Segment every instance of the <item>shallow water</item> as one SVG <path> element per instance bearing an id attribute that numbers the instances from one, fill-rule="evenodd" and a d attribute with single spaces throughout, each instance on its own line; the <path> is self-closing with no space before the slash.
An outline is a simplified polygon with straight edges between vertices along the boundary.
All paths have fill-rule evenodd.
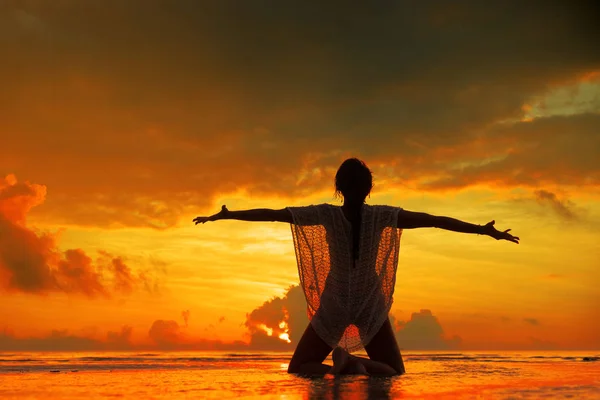
<path id="1" fill-rule="evenodd" d="M 523 399 L 556 398 L 600 399 L 600 354 L 596 352 L 474 352 L 452 353 L 417 352 L 404 354 L 407 375 L 391 378 L 355 377 L 303 377 L 287 374 L 286 369 L 290 354 L 284 353 L 171 353 L 0 353 L 0 399 L 48 399 L 133 398 L 156 399 L 227 398 L 318 399 L 388 399 L 399 398 L 416 399 L 441 398 L 464 399 Z"/>

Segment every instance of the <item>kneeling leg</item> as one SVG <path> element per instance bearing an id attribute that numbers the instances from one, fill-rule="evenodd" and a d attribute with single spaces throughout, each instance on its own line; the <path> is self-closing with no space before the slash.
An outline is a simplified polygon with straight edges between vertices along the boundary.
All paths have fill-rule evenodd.
<path id="1" fill-rule="evenodd" d="M 403 374 L 405 370 L 402 358 L 395 338 L 393 329 L 388 317 L 379 330 L 371 340 L 365 347 L 369 359 L 354 356 L 350 356 L 360 361 L 370 375 L 382 375 L 389 376 Z"/>
<path id="2" fill-rule="evenodd" d="M 289 363 L 288 370 L 289 373 L 314 374 L 324 375 L 330 371 L 331 366 L 322 363 L 333 349 L 319 337 L 310 323 L 309 323 L 302 336 Z"/>

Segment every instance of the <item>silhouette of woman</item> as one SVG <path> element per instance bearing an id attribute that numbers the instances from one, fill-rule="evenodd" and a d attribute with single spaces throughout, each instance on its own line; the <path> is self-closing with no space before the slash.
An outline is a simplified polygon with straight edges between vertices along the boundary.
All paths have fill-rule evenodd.
<path id="1" fill-rule="evenodd" d="M 306 374 L 362 374 L 391 376 L 404 373 L 405 369 L 388 315 L 392 304 L 401 233 L 403 229 L 434 227 L 457 232 L 486 235 L 496 239 L 519 243 L 519 238 L 511 235 L 509 230 L 499 231 L 494 228 L 495 220 L 481 226 L 451 218 L 410 211 L 397 207 L 366 205 L 365 200 L 373 188 L 371 172 L 364 162 L 352 157 L 342 163 L 335 176 L 336 195 L 344 197 L 342 207 L 324 204 L 301 207 L 288 207 L 280 210 L 262 209 L 231 211 L 224 205 L 219 213 L 209 216 L 201 216 L 194 219 L 195 224 L 224 219 L 285 222 L 291 225 L 301 285 L 305 295 L 310 322 L 304 332 L 289 363 L 288 372 Z M 365 349 L 369 358 L 355 356 L 350 353 L 361 348 Z M 333 367 L 322 363 L 333 349 Z"/>

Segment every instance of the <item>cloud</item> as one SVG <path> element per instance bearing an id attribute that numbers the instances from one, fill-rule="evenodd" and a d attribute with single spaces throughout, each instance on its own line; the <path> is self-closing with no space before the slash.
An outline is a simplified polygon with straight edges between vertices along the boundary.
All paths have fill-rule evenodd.
<path id="1" fill-rule="evenodd" d="M 149 330 L 148 335 L 159 348 L 171 348 L 175 347 L 183 341 L 183 335 L 176 321 L 170 320 L 155 320 Z"/>
<path id="2" fill-rule="evenodd" d="M 11 336 L 5 332 L 0 335 L 0 348 L 7 350 L 38 351 L 67 351 L 101 349 L 102 347 L 101 343 L 96 340 L 71 334 L 66 330 L 54 330 L 48 335 L 41 338 L 26 338 L 22 339 Z"/>
<path id="3" fill-rule="evenodd" d="M 282 297 L 275 297 L 267 301 L 247 315 L 245 324 L 248 329 L 250 340 L 249 347 L 253 349 L 270 350 L 293 350 L 309 322 L 307 317 L 306 304 L 301 288 L 293 284 Z M 446 337 L 439 321 L 429 310 L 422 310 L 413 314 L 408 322 L 398 321 L 394 316 L 390 314 L 390 320 L 395 331 L 396 338 L 401 348 L 413 350 L 434 350 L 455 349 L 459 347 L 462 341 L 460 337 L 454 336 L 450 338 Z M 283 333 L 287 333 L 290 340 L 290 344 L 279 336 Z"/>
<path id="4" fill-rule="evenodd" d="M 231 351 L 241 351 L 249 349 L 248 344 L 240 340 L 229 342 L 208 339 L 196 338 L 184 334 L 176 321 L 168 320 L 155 320 L 148 331 L 148 337 L 151 341 L 144 340 L 137 342 L 133 339 L 133 328 L 127 325 L 122 326 L 119 331 L 107 331 L 103 337 L 96 329 L 81 330 L 77 333 L 64 329 L 55 329 L 44 335 L 33 337 L 23 337 L 15 335 L 12 331 L 7 328 L 0 329 L 0 351 L 118 351 L 141 350 L 180 350 L 199 351 L 208 350 Z"/>
<path id="5" fill-rule="evenodd" d="M 119 332 L 111 331 L 107 332 L 106 341 L 106 348 L 113 350 L 125 350 L 133 348 L 133 343 L 132 345 L 131 339 L 133 328 L 129 326 L 124 325 Z"/>
<path id="6" fill-rule="evenodd" d="M 52 278 L 56 281 L 55 286 L 58 291 L 69 293 L 75 293 L 80 292 L 90 297 L 94 297 L 100 295 L 108 297 L 108 292 L 101 281 L 101 277 L 92 263 L 92 259 L 79 249 L 65 251 L 64 258 L 58 260 L 58 269 L 53 270 L 57 272 L 50 272 Z M 42 291 L 53 288 L 50 285 L 45 287 L 33 288 Z M 46 268 L 52 271 L 47 263 L 39 267 Z"/>
<path id="7" fill-rule="evenodd" d="M 306 309 L 306 304 L 302 290 L 298 285 L 291 285 L 282 297 L 275 297 L 265 302 L 259 307 L 255 309 L 246 316 L 245 326 L 247 327 L 250 338 L 249 347 L 253 349 L 270 350 L 293 350 L 309 322 Z"/>
<path id="8" fill-rule="evenodd" d="M 461 345 L 462 339 L 456 335 L 451 338 L 445 337 L 443 328 L 438 320 L 429 309 L 423 309 L 418 312 L 412 313 L 410 320 L 406 322 L 400 321 L 396 323 L 396 337 L 400 348 L 410 350 L 441 350 L 456 349 Z"/>
<path id="9" fill-rule="evenodd" d="M 574 210 L 573 211 L 574 204 L 568 200 L 560 200 L 555 193 L 549 191 L 543 190 L 536 190 L 534 193 L 537 201 L 541 204 L 550 206 L 561 218 L 568 220 L 572 220 L 577 219 L 577 216 Z"/>
<path id="10" fill-rule="evenodd" d="M 186 327 L 188 327 L 188 323 L 190 316 L 190 310 L 185 310 L 183 311 L 182 312 L 182 317 L 184 321 Z"/>
<path id="11" fill-rule="evenodd" d="M 220 316 L 222 317 L 219 317 L 216 323 L 212 323 L 208 324 L 208 326 L 204 328 L 204 331 L 207 332 L 215 329 L 216 327 L 224 322 L 226 318 L 224 316 Z"/>
<path id="12" fill-rule="evenodd" d="M 26 218 L 31 209 L 43 203 L 47 189 L 43 186 L 29 183 L 19 183 L 14 175 L 9 175 L 0 181 L 0 289 L 38 294 L 56 292 L 80 294 L 90 297 L 108 297 L 114 294 L 130 294 L 137 285 L 146 285 L 149 278 L 145 275 L 138 277 L 133 274 L 130 267 L 119 257 L 115 257 L 101 250 L 99 260 L 95 263 L 82 249 L 69 249 L 63 252 L 58 249 L 57 235 L 47 232 L 38 232 L 28 227 Z"/>
<path id="13" fill-rule="evenodd" d="M 251 347 L 246 342 L 239 340 L 231 342 L 225 342 L 218 340 L 199 338 L 194 337 L 188 332 L 184 332 L 176 321 L 172 320 L 155 320 L 148 331 L 148 335 L 152 342 L 151 348 L 156 348 L 164 350 L 238 350 L 247 350 Z"/>
<path id="14" fill-rule="evenodd" d="M 72 333 L 64 329 L 55 329 L 43 336 L 37 337 L 19 337 L 6 328 L 0 331 L 0 351 L 89 351 L 112 350 L 128 350 L 134 348 L 130 341 L 130 337 L 132 331 L 130 327 L 124 326 L 120 332 L 108 332 L 105 340 L 101 340 L 88 335 Z"/>
<path id="15" fill-rule="evenodd" d="M 539 320 L 538 320 L 534 318 L 524 318 L 523 321 L 528 324 L 535 326 L 539 326 L 540 324 Z"/>
<path id="16" fill-rule="evenodd" d="M 140 226 L 163 229 L 177 224 L 180 216 L 210 206 L 218 195 L 243 190 L 253 195 L 300 197 L 313 191 L 331 189 L 332 171 L 346 155 L 358 155 L 374 165 L 378 177 L 428 191 L 463 188 L 475 184 L 533 185 L 542 182 L 598 185 L 598 164 L 592 156 L 595 140 L 579 117 L 586 112 L 593 127 L 594 105 L 576 108 L 577 115 L 565 115 L 558 129 L 548 129 L 536 121 L 550 119 L 560 111 L 549 108 L 524 129 L 519 122 L 503 133 L 496 128 L 499 121 L 518 121 L 525 115 L 524 104 L 539 108 L 549 103 L 537 100 L 600 69 L 593 13 L 580 3 L 504 2 L 492 5 L 474 1 L 446 3 L 398 2 L 344 7 L 344 17 L 339 16 L 339 5 L 277 2 L 252 5 L 182 2 L 173 5 L 168 13 L 156 4 L 133 0 L 116 5 L 69 2 L 56 7 L 31 3 L 8 6 L 11 23 L 1 24 L 13 33 L 43 24 L 44 35 L 8 35 L 0 74 L 6 78 L 0 103 L 0 171 L 11 171 L 51 186 L 54 198 L 46 203 L 43 217 L 56 221 L 103 227 Z M 571 154 L 581 149 L 586 164 Z M 562 146 L 566 134 L 578 137 Z M 299 186 L 298 177 L 304 173 L 308 178 Z M 378 168 L 378 164 L 395 165 L 392 169 Z M 567 101 L 571 93 L 560 93 Z"/>
<path id="17" fill-rule="evenodd" d="M 445 165 L 427 182 L 419 183 L 418 187 L 424 190 L 453 190 L 480 184 L 491 184 L 502 187 L 511 187 L 520 186 L 532 188 L 549 185 L 600 187 L 600 162 L 597 156 L 597 150 L 600 146 L 600 137 L 597 133 L 597 127 L 600 123 L 600 114 L 583 114 L 574 116 L 556 116 L 536 120 L 496 126 L 480 138 L 480 142 L 467 145 L 462 152 L 471 150 L 472 154 L 453 155 L 446 156 Z M 468 163 L 470 158 L 474 162 Z"/>
<path id="18" fill-rule="evenodd" d="M 10 10 L 11 6 L 7 7 L 9 12 L 6 12 L 6 5 L 4 5 L 3 12 L 0 16 L 0 38 L 4 39 L 15 40 L 23 39 L 35 37 L 37 40 L 41 34 L 48 33 L 42 20 L 32 11 L 27 11 L 22 8 L 14 8 Z"/>
<path id="19" fill-rule="evenodd" d="M 136 280 L 138 279 L 133 274 L 130 267 L 124 263 L 122 258 L 117 257 L 112 259 L 108 266 L 109 270 L 114 276 L 114 290 L 125 294 L 129 294 L 133 291 L 136 284 L 137 284 Z M 140 277 L 140 279 L 144 279 L 146 277 Z"/>

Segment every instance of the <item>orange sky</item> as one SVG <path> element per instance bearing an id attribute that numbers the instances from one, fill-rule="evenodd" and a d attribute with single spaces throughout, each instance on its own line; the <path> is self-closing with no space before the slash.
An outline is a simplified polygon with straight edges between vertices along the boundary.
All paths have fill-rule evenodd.
<path id="1" fill-rule="evenodd" d="M 172 2 L 165 6 L 139 1 L 113 3 L 17 1 L 0 6 L 0 37 L 5 53 L 0 70 L 0 350 L 169 348 L 173 349 L 292 349 L 307 322 L 298 280 L 290 229 L 286 224 L 226 221 L 194 227 L 192 218 L 217 211 L 222 203 L 234 209 L 338 202 L 333 197 L 333 176 L 341 161 L 351 155 L 365 160 L 376 176 L 370 204 L 388 204 L 483 224 L 495 218 L 498 229 L 512 228 L 521 245 L 430 229 L 403 232 L 395 298 L 392 313 L 401 347 L 409 349 L 600 349 L 600 224 L 600 61 L 590 13 L 572 3 L 525 7 L 508 2 L 495 6 L 474 2 L 348 6 L 284 3 L 274 5 Z"/>

